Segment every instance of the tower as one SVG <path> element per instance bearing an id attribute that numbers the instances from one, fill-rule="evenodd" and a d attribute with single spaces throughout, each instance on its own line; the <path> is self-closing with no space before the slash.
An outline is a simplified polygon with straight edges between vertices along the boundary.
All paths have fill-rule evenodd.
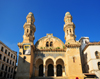
<path id="1" fill-rule="evenodd" d="M 23 27 L 24 29 L 23 42 L 22 43 L 18 43 L 19 51 L 19 57 L 18 66 L 17 70 L 16 79 L 30 79 L 32 77 L 33 73 L 33 68 L 34 54 L 35 47 L 33 42 L 35 38 L 34 35 L 35 29 L 36 31 L 34 23 L 35 21 L 34 17 L 32 12 L 30 12 L 27 16 L 26 18 L 27 20 Z"/>
<path id="2" fill-rule="evenodd" d="M 65 64 L 66 71 L 68 78 L 69 79 L 84 79 L 84 74 L 82 73 L 82 69 L 81 65 L 82 67 L 81 63 L 80 50 L 80 48 L 81 44 L 77 41 L 74 39 L 76 38 L 75 33 L 75 26 L 73 22 L 72 21 L 72 17 L 70 13 L 68 11 L 65 15 L 64 20 L 65 23 L 64 27 L 65 37 L 66 43 L 65 41 L 66 51 L 65 56 L 66 66 Z"/>
<path id="3" fill-rule="evenodd" d="M 75 42 L 75 37 L 76 39 L 75 32 L 75 26 L 73 22 L 72 21 L 72 17 L 70 13 L 68 12 L 66 12 L 64 19 L 65 25 L 64 23 L 64 28 L 65 36 L 66 44 L 73 43 Z"/>

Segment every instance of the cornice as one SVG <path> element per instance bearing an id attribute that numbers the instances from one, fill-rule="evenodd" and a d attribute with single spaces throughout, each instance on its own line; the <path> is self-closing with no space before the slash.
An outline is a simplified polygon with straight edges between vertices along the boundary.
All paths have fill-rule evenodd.
<path id="1" fill-rule="evenodd" d="M 80 47 L 82 45 L 80 44 L 65 44 L 66 47 Z"/>
<path id="2" fill-rule="evenodd" d="M 83 51 L 84 52 L 88 46 L 93 45 L 100 45 L 100 42 L 89 42 L 85 47 Z"/>
<path id="3" fill-rule="evenodd" d="M 57 52 L 66 52 L 66 50 L 64 49 L 36 49 L 36 51 L 47 51 L 52 52 L 50 51 Z"/>
<path id="4" fill-rule="evenodd" d="M 1 44 L 6 48 L 12 52 L 16 54 L 17 54 L 17 52 L 12 50 L 2 42 L 0 40 L 0 44 Z"/>

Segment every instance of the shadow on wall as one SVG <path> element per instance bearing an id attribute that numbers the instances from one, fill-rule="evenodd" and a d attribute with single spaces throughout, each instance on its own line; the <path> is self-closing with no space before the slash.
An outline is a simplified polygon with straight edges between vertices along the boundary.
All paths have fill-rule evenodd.
<path id="1" fill-rule="evenodd" d="M 30 71 L 30 63 L 26 61 L 27 57 L 25 56 L 23 56 L 23 58 L 19 56 L 18 62 L 18 66 L 16 76 L 15 74 L 15 79 L 28 79 L 29 77 L 30 72 L 29 74 Z"/>

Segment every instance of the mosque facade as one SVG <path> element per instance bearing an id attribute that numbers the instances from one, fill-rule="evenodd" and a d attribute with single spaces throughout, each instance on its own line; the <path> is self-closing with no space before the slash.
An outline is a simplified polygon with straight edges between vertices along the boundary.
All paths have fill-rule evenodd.
<path id="1" fill-rule="evenodd" d="M 19 43 L 18 42 L 19 52 L 18 68 L 17 73 L 15 79 L 39 79 L 39 77 L 43 77 L 42 79 L 49 77 L 55 78 L 56 79 L 58 77 L 63 77 L 60 79 L 84 79 L 86 76 L 83 72 L 81 60 L 81 52 L 80 50 L 81 46 L 81 42 L 80 41 L 76 41 L 75 28 L 75 26 L 73 22 L 72 21 L 72 17 L 70 13 L 68 12 L 65 13 L 64 22 L 65 22 L 64 26 L 65 38 L 65 44 L 58 38 L 54 36 L 52 35 L 54 34 L 46 34 L 46 36 L 39 39 L 36 43 L 36 44 L 33 43 L 35 38 L 34 34 L 36 30 L 35 25 L 34 26 L 35 19 L 33 15 L 34 14 L 30 12 L 27 16 L 26 18 L 27 20 L 24 25 L 24 29 L 23 42 Z"/>

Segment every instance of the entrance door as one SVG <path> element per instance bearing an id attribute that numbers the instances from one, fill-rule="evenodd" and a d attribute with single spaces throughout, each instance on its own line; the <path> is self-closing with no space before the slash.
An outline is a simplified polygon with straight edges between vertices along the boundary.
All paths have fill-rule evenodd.
<path id="1" fill-rule="evenodd" d="M 39 76 L 43 76 L 43 65 L 42 63 L 39 67 Z"/>
<path id="2" fill-rule="evenodd" d="M 48 66 L 48 76 L 54 76 L 54 73 L 53 66 L 54 65 L 50 64 Z"/>
<path id="3" fill-rule="evenodd" d="M 62 67 L 59 63 L 59 65 L 57 65 L 57 76 L 62 76 Z"/>

